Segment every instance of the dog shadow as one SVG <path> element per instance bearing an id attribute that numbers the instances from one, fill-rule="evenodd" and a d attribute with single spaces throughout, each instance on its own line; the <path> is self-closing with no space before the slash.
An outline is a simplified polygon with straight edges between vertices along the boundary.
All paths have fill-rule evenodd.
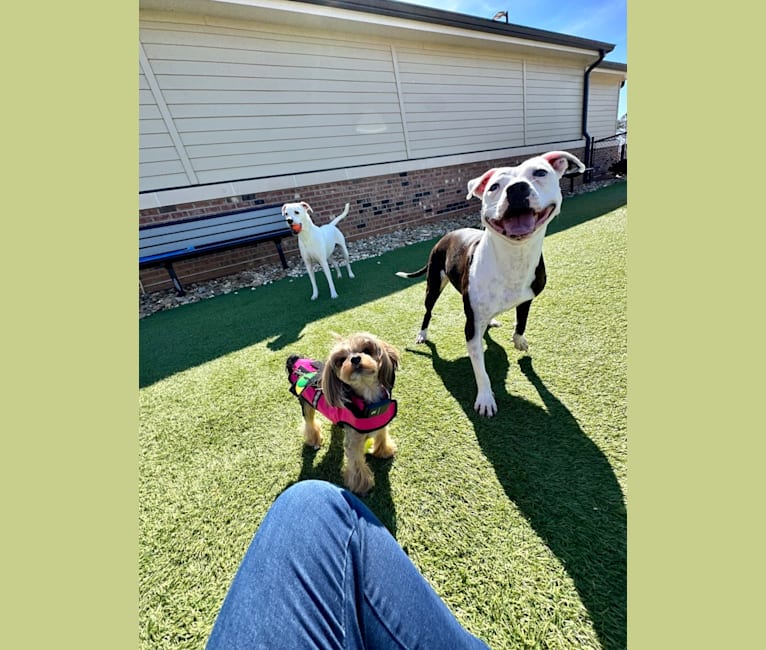
<path id="1" fill-rule="evenodd" d="M 509 499 L 514 502 L 537 533 L 560 561 L 574 583 L 603 647 L 608 650 L 627 647 L 627 517 L 621 489 L 607 458 L 584 432 L 566 406 L 550 392 L 533 367 L 531 357 L 523 356 L 518 363 L 520 370 L 542 399 L 544 408 L 508 393 L 504 386 L 510 365 L 506 351 L 487 334 L 486 364 L 488 375 L 494 379 L 498 412 L 494 418 L 481 418 L 473 409 L 476 385 L 468 356 L 452 361 L 442 359 L 433 343 L 427 341 L 434 370 L 471 419 L 481 448 L 492 464 L 498 479 Z M 417 354 L 427 356 L 423 351 L 411 350 Z"/>
<path id="2" fill-rule="evenodd" d="M 309 479 L 323 480 L 343 487 L 342 468 L 344 460 L 344 431 L 341 425 L 331 425 L 330 430 L 330 437 L 326 452 L 317 463 L 317 458 L 320 454 L 320 450 L 316 450 L 309 446 L 303 445 L 301 471 L 296 482 Z M 375 486 L 362 500 L 394 537 L 396 536 L 396 512 L 391 493 L 391 487 L 389 473 L 396 458 L 380 459 L 367 454 L 365 458 L 375 477 Z M 327 428 L 330 423 L 322 423 Z"/>
<path id="3" fill-rule="evenodd" d="M 309 278 L 304 275 L 298 278 L 287 277 L 251 290 L 241 290 L 157 313 L 139 321 L 139 387 L 146 387 L 166 377 L 263 341 L 269 350 L 279 352 L 300 341 L 307 326 L 328 317 L 354 309 L 413 286 L 395 275 L 400 268 L 418 268 L 427 257 L 434 240 L 412 245 L 371 258 L 352 262 L 355 279 L 349 279 L 344 267 L 341 279 L 333 278 L 340 297 L 330 300 L 328 286 L 322 273 L 318 274 L 319 298 L 312 302 Z"/>

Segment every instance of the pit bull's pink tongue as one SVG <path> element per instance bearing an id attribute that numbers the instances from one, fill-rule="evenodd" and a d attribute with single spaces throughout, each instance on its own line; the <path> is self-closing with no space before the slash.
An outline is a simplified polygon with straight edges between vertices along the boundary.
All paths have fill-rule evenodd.
<path id="1" fill-rule="evenodd" d="M 516 216 L 504 218 L 502 223 L 504 231 L 507 236 L 518 236 L 527 234 L 533 231 L 535 226 L 536 220 L 534 212 L 530 211 L 531 212 Z"/>

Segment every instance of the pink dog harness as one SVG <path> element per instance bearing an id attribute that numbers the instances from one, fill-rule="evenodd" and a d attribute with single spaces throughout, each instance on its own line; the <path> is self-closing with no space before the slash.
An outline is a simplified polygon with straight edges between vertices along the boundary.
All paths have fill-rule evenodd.
<path id="1" fill-rule="evenodd" d="M 296 358 L 288 372 L 288 376 L 290 384 L 290 392 L 321 413 L 335 424 L 343 424 L 349 426 L 360 433 L 369 433 L 382 428 L 389 424 L 397 414 L 397 401 L 390 398 L 390 393 L 386 392 L 386 398 L 371 404 L 367 404 L 358 396 L 352 394 L 350 403 L 341 407 L 332 406 L 328 403 L 321 389 L 318 385 L 321 363 L 305 358 Z"/>

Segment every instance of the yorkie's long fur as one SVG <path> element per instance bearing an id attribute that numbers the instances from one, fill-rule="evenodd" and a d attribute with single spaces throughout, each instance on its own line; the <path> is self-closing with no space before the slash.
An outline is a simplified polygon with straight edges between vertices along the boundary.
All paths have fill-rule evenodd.
<path id="1" fill-rule="evenodd" d="M 399 353 L 393 346 L 372 334 L 361 332 L 345 337 L 336 336 L 336 340 L 321 370 L 321 388 L 327 401 L 331 406 L 340 407 L 348 404 L 353 392 L 367 404 L 373 404 L 385 398 L 393 388 L 396 370 L 399 366 Z M 344 429 L 345 466 L 343 472 L 344 483 L 351 491 L 364 495 L 374 487 L 374 475 L 365 460 L 365 449 L 367 437 L 374 439 L 370 454 L 379 458 L 391 458 L 397 450 L 396 445 L 390 436 L 388 426 L 368 433 L 361 433 L 346 425 L 342 425 Z M 316 410 L 301 399 L 303 418 L 303 434 L 306 445 L 318 448 L 323 440 L 320 424 L 315 418 Z"/>

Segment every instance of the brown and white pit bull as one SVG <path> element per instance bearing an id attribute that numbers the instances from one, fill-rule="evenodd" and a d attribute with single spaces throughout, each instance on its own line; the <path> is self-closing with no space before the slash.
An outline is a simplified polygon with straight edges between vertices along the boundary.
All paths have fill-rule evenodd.
<path id="1" fill-rule="evenodd" d="M 516 321 L 513 342 L 517 349 L 527 351 L 528 344 L 524 334 L 532 299 L 541 293 L 546 283 L 542 246 L 547 226 L 560 211 L 562 202 L 559 180 L 570 167 L 582 172 L 586 167 L 577 157 L 565 151 L 553 151 L 527 160 L 515 167 L 493 168 L 468 183 L 468 198 L 476 197 L 482 200 L 481 219 L 484 229 L 464 228 L 446 234 L 432 249 L 426 266 L 412 273 L 398 272 L 399 277 L 412 278 L 428 273 L 425 303 L 426 312 L 415 343 L 425 343 L 433 308 L 444 287 L 450 282 L 462 294 L 465 317 L 465 338 L 477 385 L 477 396 L 473 408 L 481 415 L 491 417 L 498 411 L 485 366 L 482 338 L 488 326 L 499 325 L 493 317 L 516 307 Z"/>

